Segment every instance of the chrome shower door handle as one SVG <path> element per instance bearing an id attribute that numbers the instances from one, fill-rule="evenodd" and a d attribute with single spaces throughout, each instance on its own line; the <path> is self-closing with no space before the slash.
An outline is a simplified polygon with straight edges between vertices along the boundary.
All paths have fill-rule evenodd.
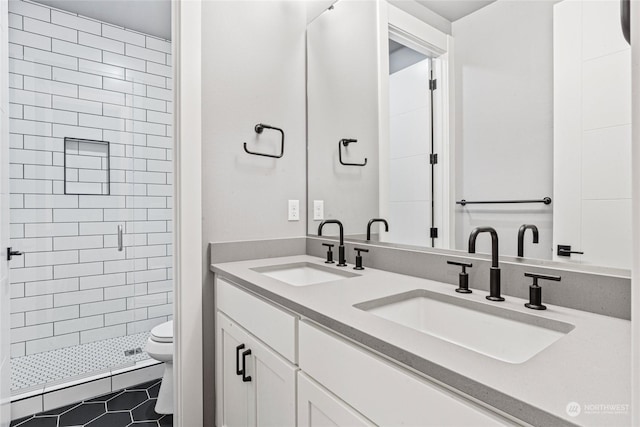
<path id="1" fill-rule="evenodd" d="M 123 251 L 123 228 L 121 224 L 120 223 L 117 227 L 118 239 L 118 251 Z"/>

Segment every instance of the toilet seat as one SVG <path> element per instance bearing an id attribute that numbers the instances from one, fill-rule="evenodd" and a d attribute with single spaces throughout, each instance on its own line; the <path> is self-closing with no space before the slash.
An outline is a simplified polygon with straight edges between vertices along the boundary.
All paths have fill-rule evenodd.
<path id="1" fill-rule="evenodd" d="M 161 324 L 154 327 L 151 331 L 150 339 L 157 342 L 162 343 L 173 343 L 173 322 L 172 320 Z"/>

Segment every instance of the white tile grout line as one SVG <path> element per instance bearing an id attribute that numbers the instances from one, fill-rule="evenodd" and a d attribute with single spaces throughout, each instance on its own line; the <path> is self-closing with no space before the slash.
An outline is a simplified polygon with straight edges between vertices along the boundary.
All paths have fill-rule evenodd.
<path id="1" fill-rule="evenodd" d="M 38 394 L 57 385 L 76 381 L 83 377 L 99 375 L 110 376 L 113 368 L 119 370 L 128 364 L 134 365 L 149 358 L 144 349 L 149 332 L 143 332 L 137 334 L 109 339 L 11 359 L 11 386 L 12 394 L 22 394 L 20 391 L 25 389 L 26 394 Z M 124 356 L 124 350 L 142 348 L 144 352 L 131 356 Z"/>

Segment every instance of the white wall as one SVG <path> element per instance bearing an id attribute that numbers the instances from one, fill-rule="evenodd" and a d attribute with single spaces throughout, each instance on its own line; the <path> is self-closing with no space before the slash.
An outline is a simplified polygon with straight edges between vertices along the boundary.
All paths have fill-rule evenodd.
<path id="1" fill-rule="evenodd" d="M 289 1 L 264 2 L 260 1 L 209 1 L 202 4 L 202 244 L 203 251 L 202 292 L 204 351 L 204 425 L 213 425 L 214 312 L 212 275 L 209 271 L 208 242 L 219 242 L 305 236 L 306 210 L 305 34 L 307 15 L 305 2 Z M 279 146 L 279 133 L 266 130 L 258 137 L 253 130 L 256 123 L 264 123 L 282 128 L 286 133 L 284 157 L 277 159 L 249 155 L 243 151 L 243 142 L 247 142 L 251 150 L 275 153 Z M 287 221 L 288 199 L 300 200 L 300 221 Z"/>
<path id="2" fill-rule="evenodd" d="M 499 0 L 453 23 L 452 32 L 454 39 L 456 151 L 456 200 L 540 199 L 553 194 L 553 73 L 552 12 L 553 1 L 515 1 Z M 466 209 L 456 204 L 456 249 L 466 250 L 469 233 L 476 226 L 494 226 L 500 235 L 500 255 L 516 255 L 518 227 L 525 223 L 536 224 L 540 231 L 540 244 L 531 245 L 531 235 L 527 232 L 525 247 L 525 257 L 550 259 L 552 247 L 552 205 L 467 205 Z M 478 240 L 477 252 L 490 252 L 490 239 L 482 238 Z"/>
<path id="3" fill-rule="evenodd" d="M 565 0 L 555 6 L 554 20 L 555 98 L 554 192 L 556 199 L 554 214 L 554 244 L 572 245 L 573 250 L 584 251 L 584 255 L 573 255 L 569 258 L 554 256 L 555 260 L 609 266 L 627 269 L 631 267 L 631 144 L 631 48 L 624 39 L 620 27 L 619 2 L 614 0 L 589 1 Z"/>
<path id="4" fill-rule="evenodd" d="M 305 32 L 306 18 L 304 2 L 246 2 L 220 1 L 203 3 L 203 20 L 208 23 L 203 29 L 203 45 L 205 50 L 203 58 L 203 160 L 205 241 L 227 241 L 298 236 L 304 235 L 305 166 L 306 141 L 305 134 Z M 279 151 L 280 133 L 266 130 L 259 136 L 253 131 L 256 123 L 266 123 L 283 129 L 285 133 L 284 158 L 276 159 L 250 155 L 243 151 L 243 142 L 247 142 L 251 150 L 273 153 Z M 287 220 L 287 203 L 289 199 L 301 200 L 300 221 L 291 222 Z"/>
<path id="5" fill-rule="evenodd" d="M 10 29 L 9 33 L 11 165 L 11 245 L 27 253 L 11 262 L 12 358 L 88 342 L 147 331 L 172 316 L 172 128 L 171 44 L 167 41 L 33 3 L 15 0 L 9 3 Z M 64 137 L 84 138 L 110 142 L 110 195 L 86 195 L 64 194 L 65 164 Z M 73 159 L 87 169 L 91 160 L 102 161 L 98 157 L 74 156 L 67 153 L 67 181 L 73 180 L 70 168 Z M 117 251 L 117 225 L 124 226 L 124 251 Z M 79 173 L 82 182 L 83 172 L 94 173 L 84 168 Z"/>
<path id="6" fill-rule="evenodd" d="M 324 219 L 339 219 L 345 228 L 345 234 L 364 234 L 369 220 L 379 212 L 378 189 L 378 56 L 376 2 L 341 0 L 334 9 L 324 13 L 309 25 L 307 39 L 308 75 L 308 211 L 312 212 L 314 200 L 324 200 Z M 362 163 L 367 157 L 367 164 L 363 167 L 342 165 L 339 161 L 338 142 L 344 138 L 356 138 L 358 142 L 342 148 L 343 162 Z M 310 220 L 308 233 L 316 234 L 320 220 Z M 338 228 L 330 225 L 322 234 L 328 235 L 337 234 Z"/>
<path id="7" fill-rule="evenodd" d="M 406 12 L 446 34 L 451 34 L 452 28 L 452 23 L 448 20 L 424 6 L 413 0 L 388 0 L 388 3 L 393 5 Z"/>

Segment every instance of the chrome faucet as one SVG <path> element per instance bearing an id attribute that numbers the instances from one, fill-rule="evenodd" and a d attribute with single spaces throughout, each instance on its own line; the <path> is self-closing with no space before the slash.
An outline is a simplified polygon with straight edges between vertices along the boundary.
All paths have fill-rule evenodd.
<path id="1" fill-rule="evenodd" d="M 320 223 L 318 229 L 318 236 L 322 236 L 322 230 L 325 224 L 337 224 L 339 227 L 339 238 L 340 236 L 338 251 L 338 262 L 337 266 L 343 267 L 346 266 L 345 252 L 344 241 L 344 236 L 343 225 L 339 220 L 331 219 L 329 220 L 325 220 Z"/>
<path id="2" fill-rule="evenodd" d="M 490 233 L 492 241 L 492 265 L 490 269 L 490 293 L 486 298 L 492 301 L 504 301 L 504 298 L 500 296 L 501 290 L 500 271 L 498 257 L 498 235 L 495 229 L 491 227 L 476 227 L 471 233 L 469 238 L 468 249 L 468 253 L 476 253 L 476 242 L 477 236 L 481 233 L 486 232 Z"/>
<path id="3" fill-rule="evenodd" d="M 385 227 L 385 231 L 388 232 L 389 230 L 389 226 L 387 221 L 383 218 L 373 218 L 368 222 L 367 229 L 367 236 L 366 240 L 368 241 L 371 240 L 371 228 L 373 224 L 377 222 L 381 222 L 383 223 Z"/>
<path id="4" fill-rule="evenodd" d="M 527 229 L 531 229 L 533 234 L 533 243 L 538 245 L 539 241 L 539 234 L 537 226 L 528 224 L 524 224 L 519 228 L 518 235 L 518 242 L 517 257 L 524 257 L 524 235 Z"/>

